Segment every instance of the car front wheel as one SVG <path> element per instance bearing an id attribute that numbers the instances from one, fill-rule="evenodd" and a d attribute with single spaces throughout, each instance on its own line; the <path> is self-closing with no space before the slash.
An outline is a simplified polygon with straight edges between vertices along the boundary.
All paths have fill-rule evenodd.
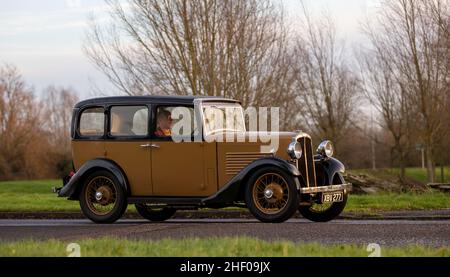
<path id="1" fill-rule="evenodd" d="M 344 193 L 343 198 L 341 202 L 327 203 L 312 203 L 311 205 L 301 206 L 299 207 L 299 211 L 302 216 L 307 219 L 316 222 L 325 222 L 330 221 L 339 216 L 344 209 L 347 203 L 348 193 Z M 336 178 L 335 180 L 340 180 L 344 178 Z M 334 184 L 338 184 L 339 182 L 335 181 Z"/>
<path id="2" fill-rule="evenodd" d="M 137 211 L 142 217 L 151 221 L 158 222 L 164 221 L 170 218 L 176 213 L 176 209 L 164 207 L 162 208 L 155 208 L 150 206 L 146 204 L 136 204 L 135 206 Z"/>
<path id="3" fill-rule="evenodd" d="M 283 171 L 275 167 L 270 167 L 257 170 L 250 179 L 246 188 L 245 197 L 246 203 L 251 213 L 260 221 L 274 223 L 279 222 L 283 222 L 291 218 L 296 211 L 299 203 L 299 197 L 293 176 L 288 175 Z"/>
<path id="4" fill-rule="evenodd" d="M 87 177 L 79 196 L 80 206 L 82 211 L 85 216 L 94 222 L 99 223 L 113 223 L 121 217 L 127 208 L 127 204 L 125 192 L 123 188 L 118 182 L 116 177 L 108 171 L 101 170 L 93 173 Z"/>

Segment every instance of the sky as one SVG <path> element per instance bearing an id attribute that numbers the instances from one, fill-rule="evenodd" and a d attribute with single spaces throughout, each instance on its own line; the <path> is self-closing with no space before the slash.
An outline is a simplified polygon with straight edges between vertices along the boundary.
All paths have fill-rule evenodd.
<path id="1" fill-rule="evenodd" d="M 27 83 L 34 87 L 38 95 L 45 87 L 52 85 L 70 87 L 77 91 L 81 98 L 87 98 L 93 95 L 93 86 L 105 90 L 114 90 L 105 76 L 93 66 L 85 55 L 82 50 L 84 35 L 87 28 L 89 16 L 94 15 L 101 21 L 107 18 L 107 7 L 102 0 L 0 0 L 0 64 L 11 64 L 16 66 L 22 74 Z M 359 23 L 363 21 L 372 7 L 372 0 L 312 0 L 306 1 L 312 12 L 319 13 L 324 7 L 335 18 L 339 34 L 350 44 L 357 43 L 362 40 L 359 31 Z M 284 0 L 288 16 L 294 21 L 300 14 L 299 0 Z"/>

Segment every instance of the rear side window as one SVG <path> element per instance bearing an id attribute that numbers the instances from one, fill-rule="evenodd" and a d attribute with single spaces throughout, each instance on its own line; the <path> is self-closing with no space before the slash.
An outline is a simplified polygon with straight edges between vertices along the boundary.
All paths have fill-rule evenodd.
<path id="1" fill-rule="evenodd" d="M 91 137 L 99 137 L 103 136 L 104 132 L 104 120 L 105 118 L 104 109 L 99 107 L 94 108 L 89 108 L 83 111 L 80 118 L 79 130 L 80 136 Z"/>
<path id="2" fill-rule="evenodd" d="M 148 110 L 147 106 L 113 106 L 111 109 L 111 113 L 110 136 L 124 136 L 128 137 L 139 136 L 148 136 Z"/>

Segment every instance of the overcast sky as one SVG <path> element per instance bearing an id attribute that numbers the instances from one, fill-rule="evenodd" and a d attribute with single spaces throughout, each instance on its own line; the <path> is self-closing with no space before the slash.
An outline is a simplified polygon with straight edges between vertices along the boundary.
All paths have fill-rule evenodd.
<path id="1" fill-rule="evenodd" d="M 111 87 L 106 79 L 88 60 L 82 52 L 82 48 L 84 33 L 87 27 L 88 16 L 94 13 L 97 17 L 105 18 L 107 7 L 102 0 L 0 0 L 0 63 L 9 63 L 17 66 L 28 83 L 34 86 L 38 92 L 50 84 L 72 87 L 79 93 L 81 98 L 89 97 L 93 82 L 99 87 L 105 89 Z M 324 6 L 335 17 L 340 35 L 345 37 L 349 45 L 362 39 L 359 35 L 359 24 L 366 16 L 372 5 L 371 0 L 315 0 L 310 2 L 312 10 L 318 10 Z M 295 18 L 300 11 L 298 0 L 284 0 L 290 18 Z"/>

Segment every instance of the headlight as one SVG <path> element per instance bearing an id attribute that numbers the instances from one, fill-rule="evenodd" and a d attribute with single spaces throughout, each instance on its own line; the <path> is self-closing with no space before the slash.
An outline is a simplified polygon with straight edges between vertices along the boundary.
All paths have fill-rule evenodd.
<path id="1" fill-rule="evenodd" d="M 328 157 L 332 157 L 334 152 L 334 148 L 331 142 L 332 141 L 326 140 L 322 142 L 321 142 L 317 149 L 317 153 L 323 156 Z"/>
<path id="2" fill-rule="evenodd" d="M 297 141 L 294 141 L 290 143 L 288 147 L 287 152 L 292 159 L 300 159 L 302 155 L 302 149 L 300 145 Z"/>

